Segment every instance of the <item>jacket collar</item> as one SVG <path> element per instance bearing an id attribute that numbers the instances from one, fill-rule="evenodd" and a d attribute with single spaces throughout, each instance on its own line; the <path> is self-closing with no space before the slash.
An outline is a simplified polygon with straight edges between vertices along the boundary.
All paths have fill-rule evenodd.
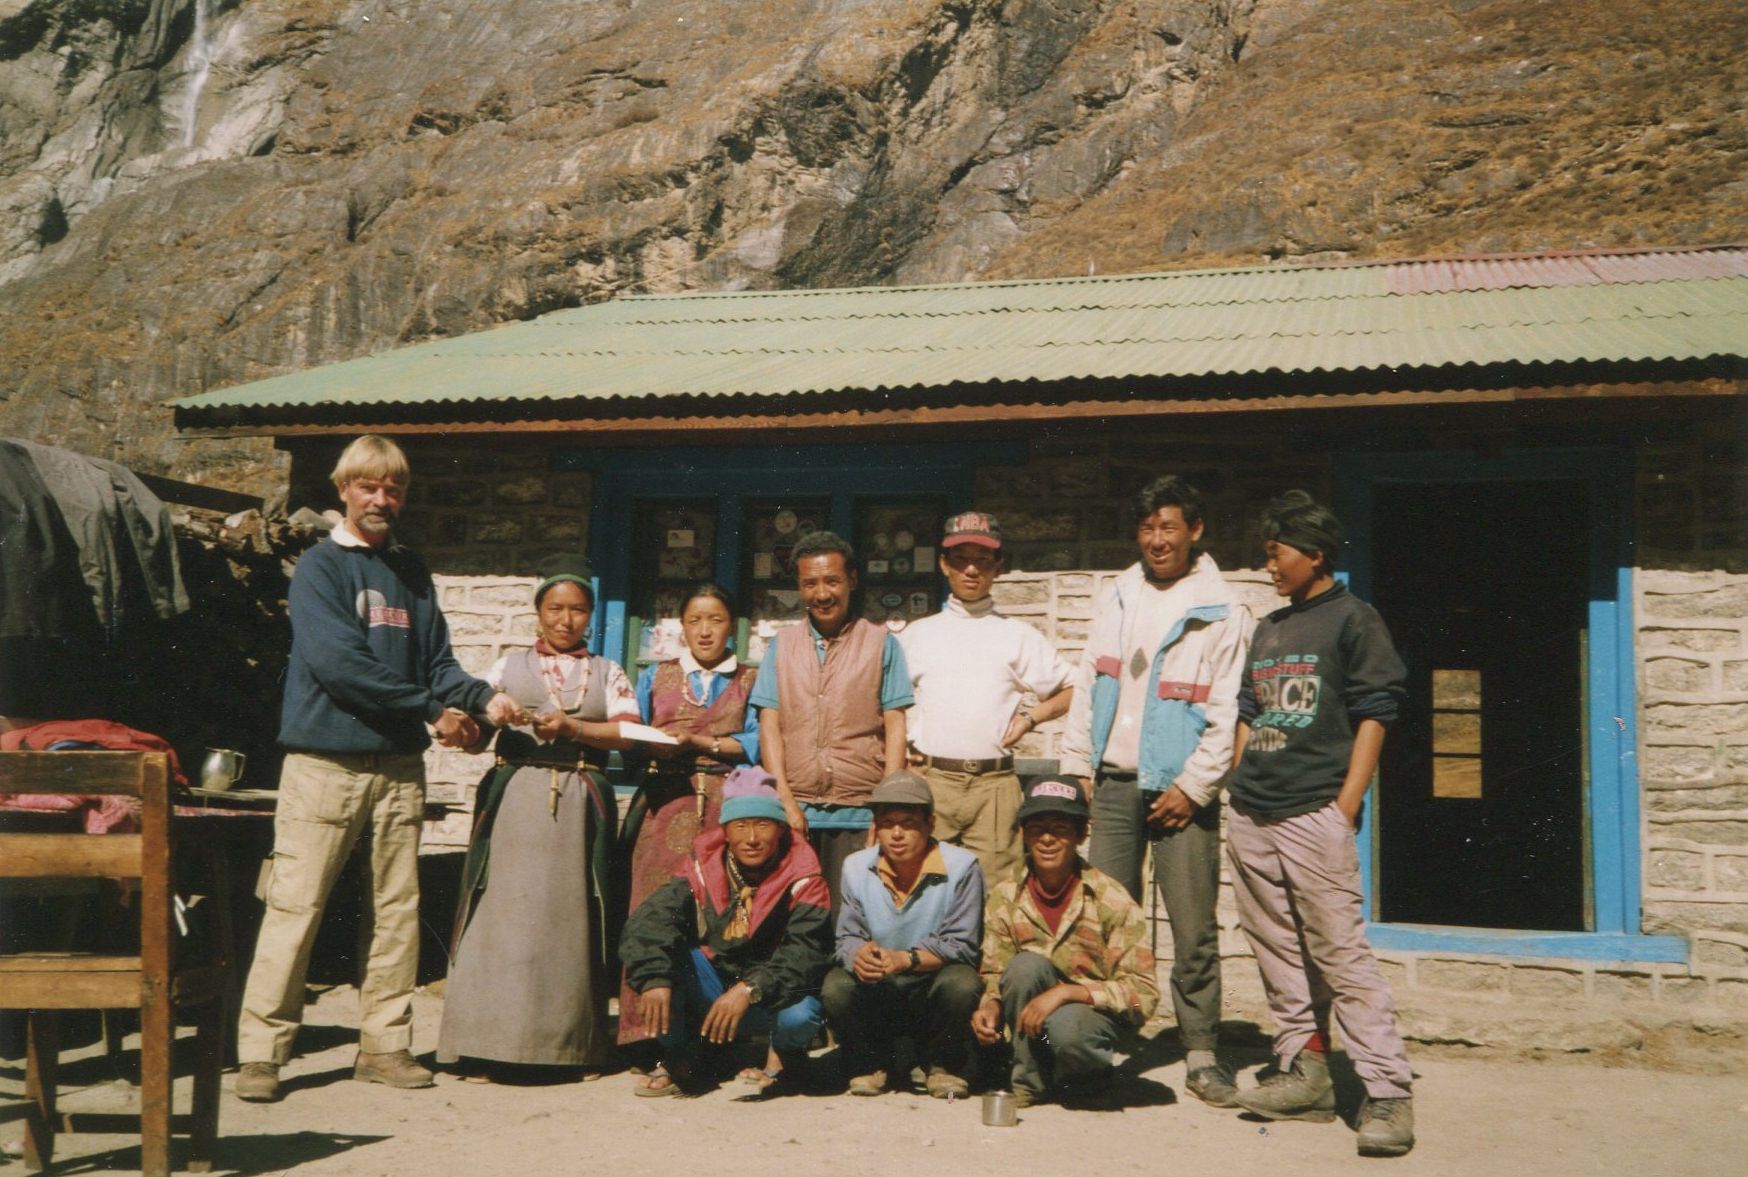
<path id="1" fill-rule="evenodd" d="M 734 675 L 738 667 L 736 656 L 731 652 L 713 668 L 706 668 L 701 665 L 688 649 L 682 648 L 678 658 L 682 671 L 688 676 L 694 673 L 714 674 L 728 676 Z"/>
<path id="2" fill-rule="evenodd" d="M 394 550 L 400 546 L 395 536 L 391 533 L 389 540 L 379 548 L 370 544 L 351 529 L 349 522 L 344 519 L 328 533 L 337 546 L 348 549 L 370 551 L 380 553 Z"/>
<path id="3" fill-rule="evenodd" d="M 979 618 L 998 614 L 993 596 L 987 596 L 972 604 L 968 605 L 956 597 L 949 594 L 943 608 L 943 612 L 962 617 Z"/>
<path id="4" fill-rule="evenodd" d="M 1296 613 L 1306 612 L 1326 603 L 1346 596 L 1348 592 L 1347 586 L 1338 580 L 1330 589 L 1301 603 L 1290 603 L 1274 611 L 1269 615 L 1271 619 L 1277 619 Z"/>
<path id="5" fill-rule="evenodd" d="M 1198 555 L 1190 570 L 1179 584 L 1189 590 L 1191 598 L 1190 607 L 1211 604 L 1224 604 L 1232 601 L 1232 592 L 1210 554 L 1203 552 Z M 1148 584 L 1141 563 L 1137 561 L 1121 572 L 1116 581 L 1118 593 L 1126 607 L 1133 604 Z"/>
<path id="6" fill-rule="evenodd" d="M 723 856 L 726 852 L 726 830 L 719 825 L 698 835 L 694 841 L 691 857 L 674 872 L 687 880 L 697 902 L 708 905 L 709 911 L 719 915 L 728 909 L 730 886 Z M 809 843 L 791 832 L 786 850 L 777 867 L 758 884 L 749 921 L 748 938 L 755 936 L 762 923 L 786 897 L 794 885 L 806 878 L 823 874 L 817 858 Z"/>

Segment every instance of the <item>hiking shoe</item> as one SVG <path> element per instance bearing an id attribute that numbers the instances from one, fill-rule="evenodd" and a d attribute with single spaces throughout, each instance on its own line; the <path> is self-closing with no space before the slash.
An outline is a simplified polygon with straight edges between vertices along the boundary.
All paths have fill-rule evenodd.
<path id="1" fill-rule="evenodd" d="M 925 1082 L 925 1089 L 930 1096 L 937 1099 L 953 1099 L 966 1097 L 969 1093 L 969 1084 L 967 1080 L 941 1067 L 931 1067 Z"/>
<path id="2" fill-rule="evenodd" d="M 884 1093 L 888 1088 L 888 1072 L 882 1069 L 878 1069 L 854 1077 L 849 1081 L 848 1090 L 850 1094 L 860 1096 L 876 1096 Z"/>
<path id="3" fill-rule="evenodd" d="M 234 1089 L 237 1097 L 248 1102 L 273 1102 L 281 1099 L 279 1065 L 271 1062 L 248 1062 L 241 1065 Z"/>
<path id="4" fill-rule="evenodd" d="M 1237 1093 L 1234 1098 L 1235 1106 L 1273 1120 L 1301 1120 L 1327 1122 L 1336 1119 L 1334 1087 L 1328 1071 L 1327 1056 L 1311 1051 L 1300 1051 L 1290 1071 L 1276 1071 L 1261 1081 L 1256 1087 Z"/>
<path id="5" fill-rule="evenodd" d="M 418 1063 L 406 1049 L 394 1052 L 376 1053 L 359 1052 L 355 1066 L 354 1079 L 361 1081 L 379 1083 L 397 1088 L 409 1089 L 430 1087 L 434 1085 L 433 1073 Z"/>
<path id="6" fill-rule="evenodd" d="M 1203 1102 L 1213 1107 L 1226 1108 L 1238 1106 L 1236 1100 L 1238 1094 L 1231 1069 L 1223 1064 L 1200 1067 L 1187 1073 L 1186 1088 Z"/>
<path id="7" fill-rule="evenodd" d="M 1412 1099 L 1407 1097 L 1393 1098 L 1373 1098 L 1368 1096 L 1361 1106 L 1358 1119 L 1358 1154 L 1362 1156 L 1399 1156 L 1408 1153 L 1414 1145 Z"/>
<path id="8" fill-rule="evenodd" d="M 1024 1109 L 1046 1101 L 1044 1092 L 1036 1089 L 1020 1085 L 1015 1085 L 1012 1090 L 1013 1103 L 1016 1109 Z"/>

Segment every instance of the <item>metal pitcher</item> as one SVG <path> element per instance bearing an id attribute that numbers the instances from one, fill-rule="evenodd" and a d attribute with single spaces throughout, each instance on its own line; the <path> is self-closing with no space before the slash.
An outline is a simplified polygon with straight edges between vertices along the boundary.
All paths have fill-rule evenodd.
<path id="1" fill-rule="evenodd" d="M 204 789 L 215 791 L 228 790 L 242 778 L 246 763 L 246 754 L 235 750 L 216 748 L 208 748 L 202 762 L 199 774 L 200 786 Z"/>

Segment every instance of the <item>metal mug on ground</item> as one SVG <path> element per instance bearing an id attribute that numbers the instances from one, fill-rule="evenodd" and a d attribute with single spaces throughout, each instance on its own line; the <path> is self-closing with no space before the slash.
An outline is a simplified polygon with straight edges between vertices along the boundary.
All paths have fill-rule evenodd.
<path id="1" fill-rule="evenodd" d="M 247 760 L 247 754 L 233 750 L 218 748 L 208 748 L 203 759 L 199 775 L 200 785 L 203 789 L 214 791 L 228 790 L 242 778 Z"/>
<path id="2" fill-rule="evenodd" d="M 1015 1126 L 1017 1122 L 1017 1106 L 1013 1093 L 1009 1091 L 989 1091 L 984 1094 L 982 1106 L 982 1123 L 986 1126 Z"/>

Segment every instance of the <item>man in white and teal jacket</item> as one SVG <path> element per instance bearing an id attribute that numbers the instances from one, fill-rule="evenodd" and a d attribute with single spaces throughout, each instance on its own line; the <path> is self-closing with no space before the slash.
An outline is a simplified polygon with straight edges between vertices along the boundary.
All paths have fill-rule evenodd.
<path id="1" fill-rule="evenodd" d="M 1122 572 L 1100 600 L 1078 672 L 1061 753 L 1061 771 L 1081 777 L 1091 795 L 1091 865 L 1121 883 L 1139 903 L 1142 899 L 1141 863 L 1151 842 L 1154 875 L 1170 919 L 1175 957 L 1171 989 L 1179 1035 L 1187 1054 L 1188 1088 L 1214 1106 L 1229 1106 L 1236 1093 L 1230 1072 L 1216 1057 L 1221 991 L 1216 914 L 1220 861 L 1220 788 L 1232 758 L 1239 687 L 1254 620 L 1208 555 L 1197 550 L 1204 531 L 1200 495 L 1179 477 L 1156 478 L 1137 495 L 1134 508 L 1139 561 Z"/>

